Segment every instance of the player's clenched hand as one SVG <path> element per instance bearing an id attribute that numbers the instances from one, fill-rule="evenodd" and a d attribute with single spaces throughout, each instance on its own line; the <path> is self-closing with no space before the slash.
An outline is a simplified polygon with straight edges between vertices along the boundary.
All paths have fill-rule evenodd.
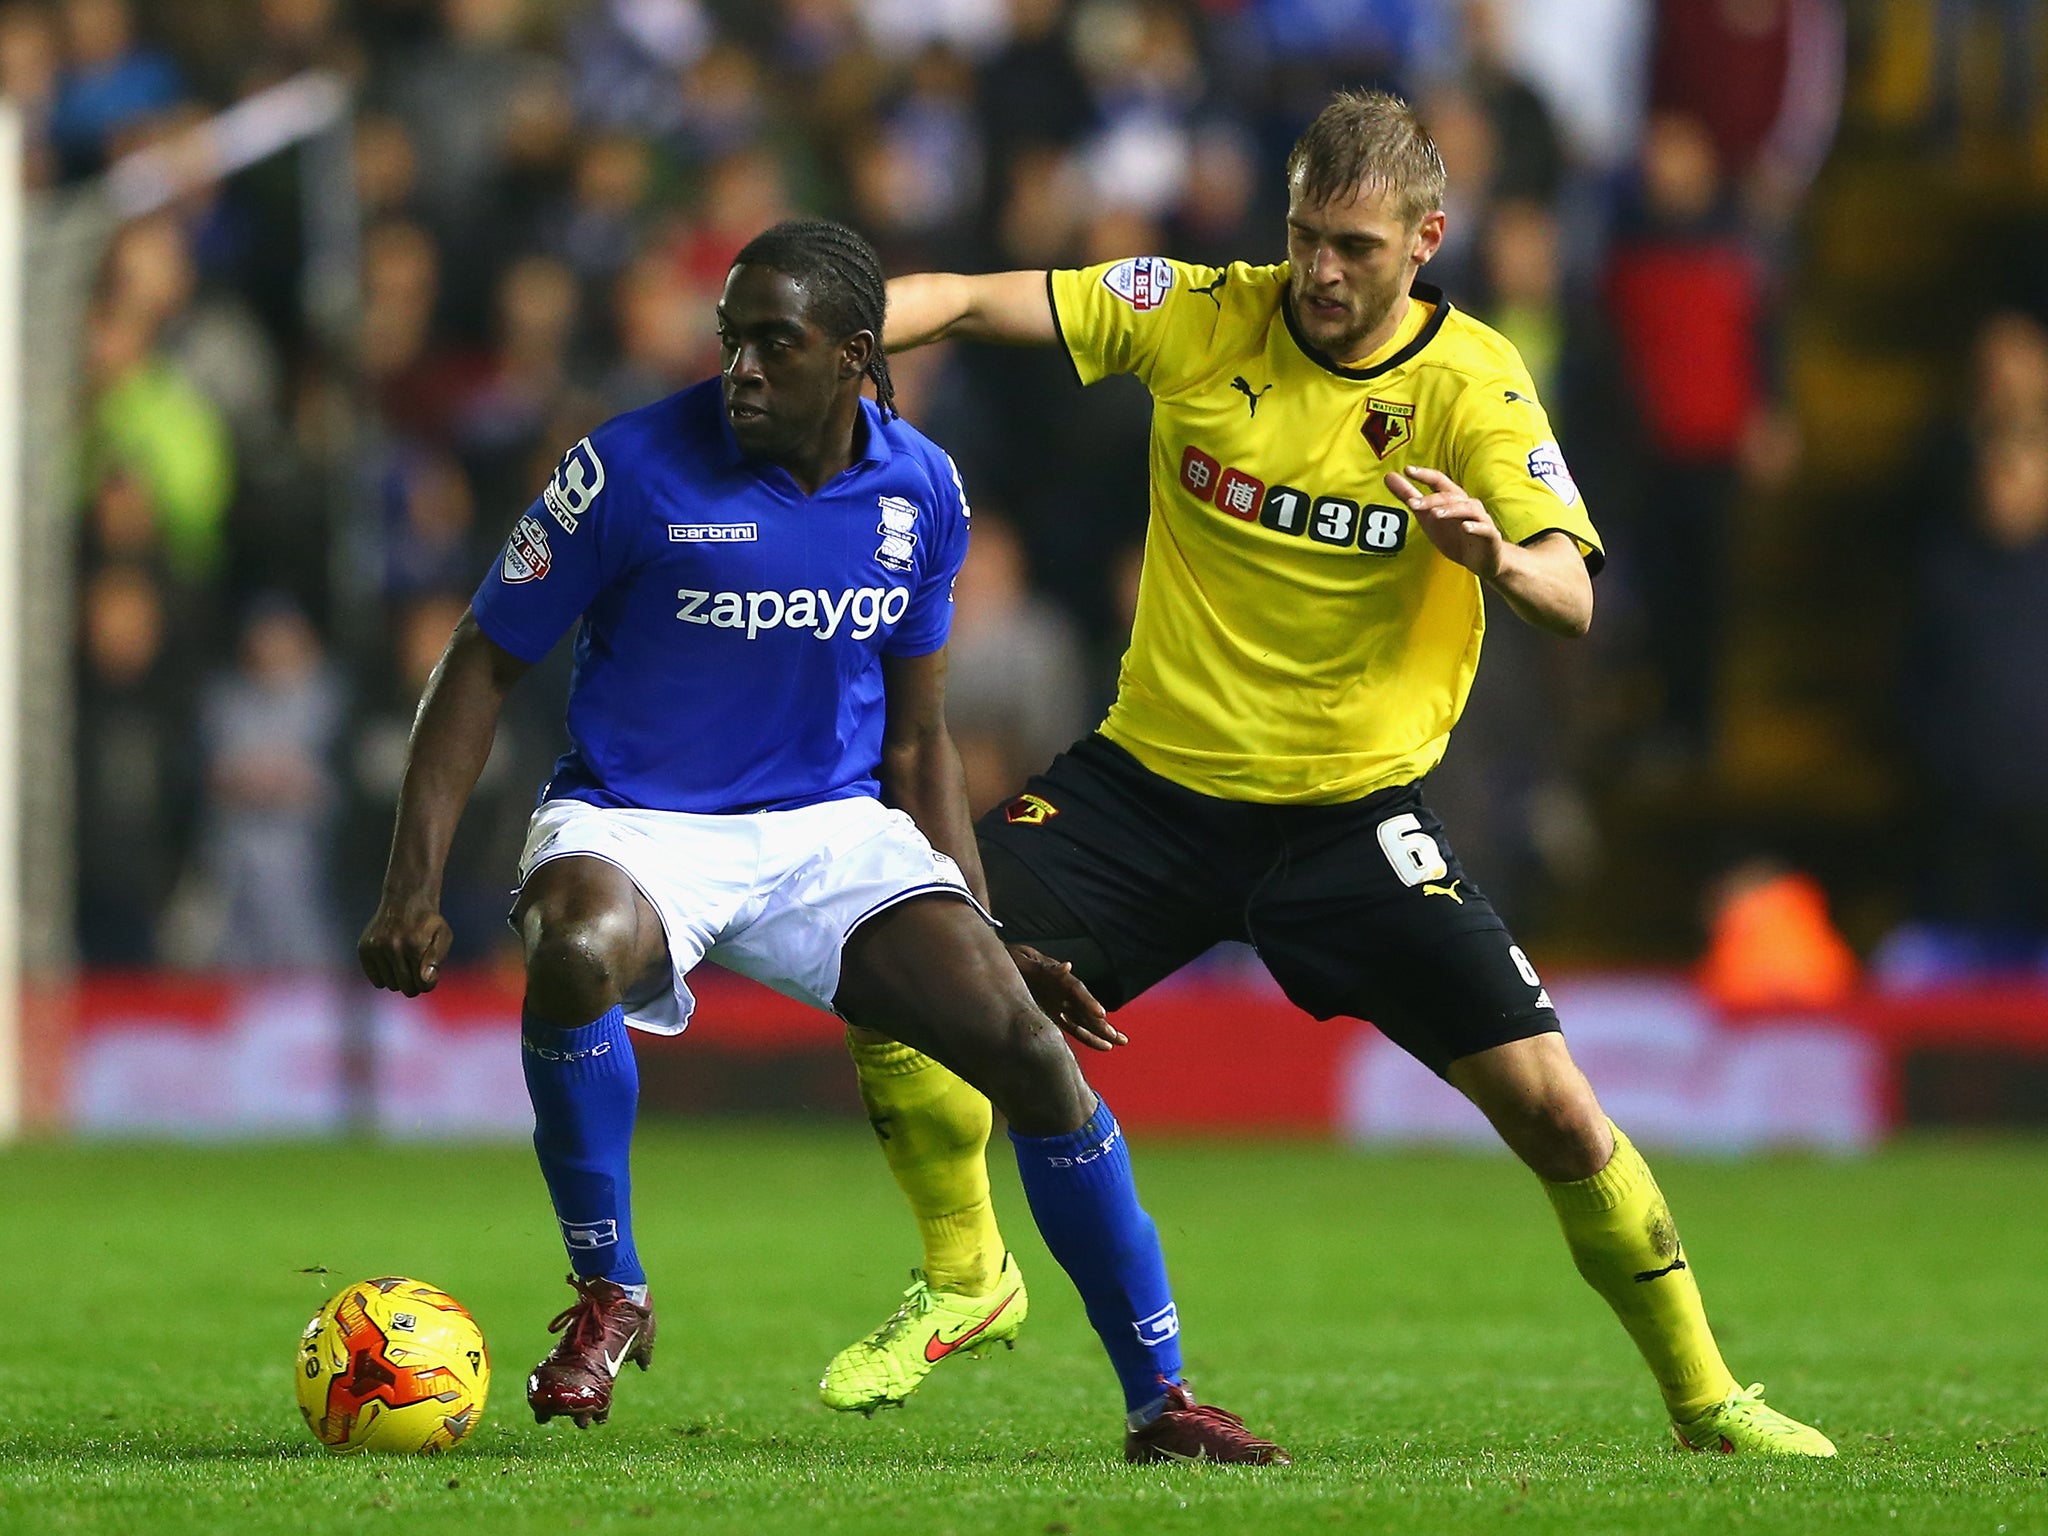
<path id="1" fill-rule="evenodd" d="M 412 997 L 433 989 L 438 981 L 441 964 L 452 942 L 452 931 L 433 901 L 395 899 L 387 896 L 379 905 L 358 942 L 358 959 L 366 976 L 376 986 Z"/>
<path id="2" fill-rule="evenodd" d="M 1106 1011 L 1066 962 L 1057 962 L 1026 945 L 1008 945 L 1009 954 L 1039 1007 L 1066 1033 L 1090 1048 L 1105 1051 L 1128 1042 L 1126 1037 L 1109 1022 Z"/>
<path id="3" fill-rule="evenodd" d="M 1408 507 L 1433 544 L 1447 557 L 1487 581 L 1501 573 L 1505 544 L 1499 529 L 1483 504 L 1439 471 L 1410 464 L 1407 474 L 1389 472 L 1384 478 L 1388 489 Z"/>

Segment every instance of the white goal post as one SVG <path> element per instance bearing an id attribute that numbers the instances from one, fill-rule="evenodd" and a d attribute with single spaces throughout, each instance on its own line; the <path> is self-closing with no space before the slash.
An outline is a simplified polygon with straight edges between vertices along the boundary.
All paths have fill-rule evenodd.
<path id="1" fill-rule="evenodd" d="M 20 112 L 13 103 L 0 98 L 0 1143 L 17 1137 L 23 1121 L 22 1019 L 23 1001 L 19 922 L 23 899 L 21 871 L 21 740 L 19 700 L 21 691 L 22 525 L 22 258 L 25 246 L 24 136 Z"/>
<path id="2" fill-rule="evenodd" d="M 129 154 L 93 182 L 30 193 L 25 188 L 23 123 L 16 105 L 0 98 L 0 1145 L 21 1135 L 29 1110 L 26 1017 L 29 989 L 61 988 L 71 972 L 73 834 L 71 695 L 76 485 L 72 484 L 81 386 L 80 355 L 88 292 L 108 241 L 123 222 L 148 214 L 186 193 L 289 150 L 307 149 L 310 182 L 303 301 L 314 324 L 332 338 L 352 324 L 357 234 L 348 162 L 349 92 L 334 75 L 315 70 L 267 88 L 154 146 Z"/>

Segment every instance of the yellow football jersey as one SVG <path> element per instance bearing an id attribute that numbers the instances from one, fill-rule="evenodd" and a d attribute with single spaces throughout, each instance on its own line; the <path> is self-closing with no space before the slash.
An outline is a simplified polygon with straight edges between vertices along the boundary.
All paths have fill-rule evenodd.
<path id="1" fill-rule="evenodd" d="M 1296 336 L 1286 304 L 1287 267 L 1235 264 L 1222 270 L 1148 257 L 1049 274 L 1050 297 L 1060 334 L 1083 384 L 1124 371 L 1143 379 L 1153 395 L 1150 515 L 1134 629 L 1104 733 L 1161 776 L 1214 797 L 1273 803 L 1337 803 L 1422 776 L 1440 760 L 1477 668 L 1484 618 L 1481 583 L 1437 551 L 1382 482 L 1384 473 L 1414 464 L 1443 471 L 1484 503 L 1507 539 L 1521 544 L 1551 529 L 1570 535 L 1597 570 L 1601 546 L 1520 357 L 1505 339 L 1418 284 L 1399 335 L 1362 366 L 1336 366 Z"/>

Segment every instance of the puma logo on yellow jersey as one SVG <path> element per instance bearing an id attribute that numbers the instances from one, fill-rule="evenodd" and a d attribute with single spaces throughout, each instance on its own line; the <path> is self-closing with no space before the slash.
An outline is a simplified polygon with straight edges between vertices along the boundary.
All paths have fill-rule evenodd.
<path id="1" fill-rule="evenodd" d="M 1459 905 L 1463 905 L 1463 897 L 1459 894 L 1458 886 L 1462 883 L 1461 879 L 1455 879 L 1447 885 L 1430 883 L 1426 883 L 1421 886 L 1422 893 L 1426 896 L 1436 895 L 1447 896 Z"/>
<path id="2" fill-rule="evenodd" d="M 1270 391 L 1273 387 L 1270 383 L 1263 385 L 1255 393 L 1246 378 L 1242 374 L 1232 378 L 1231 387 L 1247 397 L 1250 416 L 1255 418 L 1258 404 L 1263 394 Z"/>

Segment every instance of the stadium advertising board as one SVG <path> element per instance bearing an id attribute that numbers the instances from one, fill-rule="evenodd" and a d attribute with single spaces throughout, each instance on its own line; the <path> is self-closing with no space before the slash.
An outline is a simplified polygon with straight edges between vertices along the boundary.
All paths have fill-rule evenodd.
<path id="1" fill-rule="evenodd" d="M 426 999 L 366 998 L 357 983 L 305 976 L 213 980 L 143 976 L 89 978 L 72 998 L 58 1119 L 82 1134 L 216 1136 L 322 1133 L 367 1119 L 385 1134 L 424 1138 L 524 1135 L 532 1124 L 513 1041 L 518 997 L 495 977 L 453 976 Z M 1918 1114 L 1916 1063 L 1937 1047 L 2048 1056 L 2048 1000 L 1974 997 L 1859 1002 L 1834 1013 L 1723 1019 L 1681 978 L 1580 975 L 1555 987 L 1576 1054 L 1612 1111 L 1650 1144 L 1732 1152 L 1780 1145 L 1852 1151 Z M 1214 965 L 1158 988 L 1117 1015 L 1133 1046 L 1086 1062 L 1091 1078 L 1133 1127 L 1200 1134 L 1338 1135 L 1363 1142 L 1491 1145 L 1488 1130 L 1461 1098 L 1368 1027 L 1349 1020 L 1315 1021 L 1291 1006 L 1254 967 Z M 859 1113 L 837 1025 L 826 1017 L 739 978 L 708 970 L 692 979 L 702 1007 L 686 1037 L 637 1040 L 651 1113 Z"/>

